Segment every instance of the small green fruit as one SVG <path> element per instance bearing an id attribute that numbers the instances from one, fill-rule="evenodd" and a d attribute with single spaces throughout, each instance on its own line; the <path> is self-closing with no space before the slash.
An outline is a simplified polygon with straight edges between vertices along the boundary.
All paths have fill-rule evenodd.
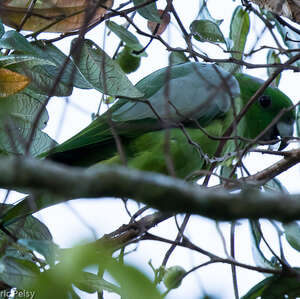
<path id="1" fill-rule="evenodd" d="M 122 69 L 125 73 L 130 73 L 136 71 L 140 65 L 140 61 L 141 59 L 140 57 L 133 54 L 131 49 L 127 47 L 123 47 L 125 48 L 118 54 L 116 59 L 118 63 Z"/>
<path id="2" fill-rule="evenodd" d="M 181 284 L 182 279 L 185 273 L 186 273 L 185 269 L 180 266 L 173 266 L 169 268 L 167 268 L 163 278 L 164 285 L 165 285 L 167 289 L 173 289 L 178 288 Z"/>

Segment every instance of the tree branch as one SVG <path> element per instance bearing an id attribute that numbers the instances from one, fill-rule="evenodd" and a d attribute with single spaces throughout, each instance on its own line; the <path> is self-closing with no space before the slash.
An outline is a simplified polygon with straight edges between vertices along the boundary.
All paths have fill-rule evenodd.
<path id="1" fill-rule="evenodd" d="M 102 166 L 92 169 L 63 166 L 46 160 L 43 161 L 25 157 L 19 158 L 0 158 L 0 188 L 13 189 L 23 188 L 49 192 L 55 195 L 61 195 L 71 198 L 122 197 L 132 198 L 165 212 L 176 213 L 191 213 L 222 220 L 230 220 L 242 218 L 270 218 L 285 221 L 300 219 L 300 194 L 294 195 L 267 193 L 262 193 L 252 187 L 257 187 L 284 171 L 300 162 L 300 149 L 287 152 L 290 153 L 277 163 L 258 173 L 242 180 L 238 180 L 236 185 L 231 183 L 230 188 L 240 187 L 243 192 L 231 194 L 219 186 L 209 189 L 187 183 L 181 180 L 159 174 L 129 169 L 121 166 Z"/>

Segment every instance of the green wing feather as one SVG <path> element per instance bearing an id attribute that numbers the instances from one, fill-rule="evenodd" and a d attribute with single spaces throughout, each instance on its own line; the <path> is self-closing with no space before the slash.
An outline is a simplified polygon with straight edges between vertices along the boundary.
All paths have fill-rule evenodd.
<path id="1" fill-rule="evenodd" d="M 222 69 L 212 64 L 192 63 L 187 63 L 161 69 L 149 75 L 135 85 L 145 94 L 145 98 L 139 100 L 119 99 L 109 110 L 94 121 L 86 128 L 70 139 L 53 150 L 49 156 L 50 159 L 73 165 L 91 165 L 99 161 L 111 158 L 116 154 L 115 140 L 112 133 L 112 128 L 122 140 L 122 144 L 126 146 L 133 139 L 146 133 L 161 130 L 167 127 L 176 127 L 180 121 L 187 126 L 196 124 L 191 120 L 196 119 L 202 127 L 215 118 L 224 116 L 230 107 L 231 99 L 239 94 L 239 86 L 235 78 Z"/>
<path id="2" fill-rule="evenodd" d="M 190 62 L 161 69 L 149 75 L 137 83 L 136 87 L 144 93 L 145 98 L 132 100 L 120 98 L 109 110 L 94 121 L 86 128 L 70 139 L 44 155 L 49 159 L 71 165 L 89 166 L 98 162 L 107 163 L 121 163 L 116 147 L 116 134 L 121 143 L 126 155 L 128 166 L 140 169 L 168 173 L 167 164 L 165 158 L 168 154 L 179 177 L 184 177 L 192 171 L 204 168 L 203 152 L 209 156 L 213 156 L 218 146 L 218 141 L 212 139 L 202 132 L 197 126 L 204 127 L 209 134 L 215 136 L 222 136 L 234 119 L 232 105 L 234 104 L 236 114 L 246 104 L 259 87 L 263 84 L 262 80 L 243 74 L 233 76 L 216 65 Z M 236 133 L 240 136 L 248 138 L 254 138 L 271 123 L 274 117 L 284 108 L 289 108 L 292 104 L 289 98 L 277 89 L 269 87 L 264 94 L 271 98 L 273 104 L 269 107 L 264 107 L 259 100 L 253 104 L 237 127 Z M 278 126 L 273 126 L 262 139 L 269 140 L 278 135 L 285 136 L 291 134 L 295 116 L 293 111 L 289 111 L 281 118 Z M 222 154 L 234 151 L 237 144 L 232 141 L 226 144 Z M 166 151 L 166 127 L 169 131 L 169 147 Z M 184 131 L 179 128 L 180 123 L 185 127 Z M 244 145 L 239 141 L 238 146 Z"/>
<path id="3" fill-rule="evenodd" d="M 156 71 L 140 81 L 136 87 L 145 93 L 145 98 L 151 106 L 146 103 L 139 101 L 136 102 L 128 101 L 117 110 L 112 113 L 112 120 L 121 122 L 144 119 L 160 119 L 167 122 L 176 122 L 183 121 L 189 118 L 196 119 L 203 126 L 211 120 L 226 113 L 230 107 L 230 98 L 236 97 L 240 92 L 238 83 L 232 75 L 215 65 L 198 63 L 185 63 Z"/>

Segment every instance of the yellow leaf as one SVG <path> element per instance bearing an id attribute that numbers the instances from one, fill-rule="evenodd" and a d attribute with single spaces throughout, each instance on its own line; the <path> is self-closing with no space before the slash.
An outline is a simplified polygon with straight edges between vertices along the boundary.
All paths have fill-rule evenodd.
<path id="1" fill-rule="evenodd" d="M 38 31 L 55 22 L 51 27 L 44 30 L 46 32 L 64 32 L 73 31 L 81 28 L 85 20 L 85 11 L 90 1 L 88 0 L 38 0 L 36 3 L 31 13 L 31 15 L 27 20 L 22 28 L 23 30 L 32 31 Z M 17 0 L 8 0 L 4 1 L 0 0 L 0 17 L 3 23 L 14 28 L 18 28 L 26 14 L 31 1 Z M 106 9 L 102 8 L 98 8 L 93 17 L 89 22 L 89 25 L 96 22 L 106 13 Z M 113 6 L 113 0 L 103 0 L 103 5 L 109 8 Z"/>
<path id="2" fill-rule="evenodd" d="M 25 76 L 7 69 L 1 68 L 0 69 L 0 97 L 6 97 L 10 95 L 14 94 L 20 91 L 26 87 L 30 82 L 30 79 Z"/>

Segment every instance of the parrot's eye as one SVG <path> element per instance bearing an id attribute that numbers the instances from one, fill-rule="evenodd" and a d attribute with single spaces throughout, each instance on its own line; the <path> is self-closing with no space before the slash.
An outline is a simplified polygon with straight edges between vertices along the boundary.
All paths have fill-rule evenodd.
<path id="1" fill-rule="evenodd" d="M 260 104 L 263 108 L 268 108 L 271 104 L 271 97 L 266 95 L 261 95 L 263 96 L 260 96 L 258 100 Z"/>

